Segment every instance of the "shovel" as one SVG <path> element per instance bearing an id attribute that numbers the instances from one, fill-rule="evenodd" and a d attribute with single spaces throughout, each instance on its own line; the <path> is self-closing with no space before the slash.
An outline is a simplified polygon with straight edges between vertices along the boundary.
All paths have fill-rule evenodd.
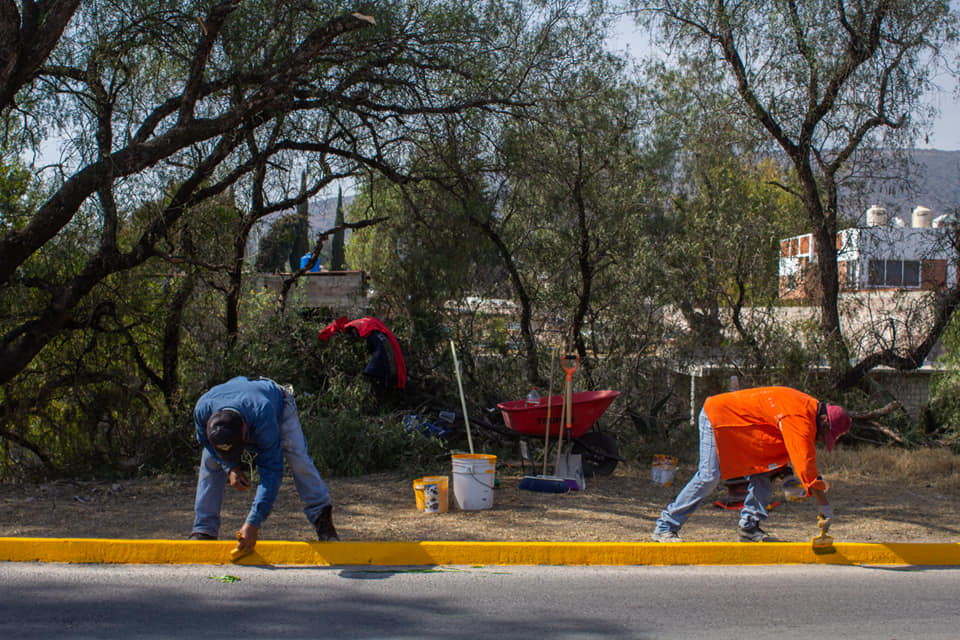
<path id="1" fill-rule="evenodd" d="M 572 431 L 572 377 L 579 365 L 579 354 L 566 354 L 561 361 L 561 365 L 566 373 L 566 383 L 564 395 L 564 405 L 565 423 L 560 432 L 557 457 L 554 472 L 556 476 L 564 478 L 567 485 L 573 490 L 582 490 L 586 487 L 582 467 L 582 459 L 580 454 L 570 454 L 570 443 L 565 453 L 563 449 L 563 440 L 564 430 L 569 435 Z M 575 362 L 569 367 L 566 362 L 575 357 Z"/>

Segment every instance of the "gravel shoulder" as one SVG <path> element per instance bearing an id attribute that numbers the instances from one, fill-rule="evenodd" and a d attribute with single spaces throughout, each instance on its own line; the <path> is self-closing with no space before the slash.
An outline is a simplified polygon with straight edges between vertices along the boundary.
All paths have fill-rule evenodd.
<path id="1" fill-rule="evenodd" d="M 518 490 L 523 475 L 517 467 L 499 468 L 492 510 L 462 511 L 455 508 L 452 488 L 448 513 L 428 514 L 416 510 L 411 478 L 388 474 L 326 479 L 335 503 L 334 520 L 342 539 L 358 541 L 647 541 L 656 517 L 693 472 L 681 467 L 671 488 L 652 483 L 649 469 L 620 465 L 611 476 L 588 479 L 586 490 L 559 495 Z M 43 484 L 0 484 L 0 537 L 55 537 L 145 539 L 183 539 L 188 535 L 193 517 L 195 476 L 162 475 L 114 482 L 60 481 Z M 960 536 L 960 482 L 953 475 L 902 474 L 895 478 L 887 468 L 871 473 L 845 471 L 842 462 L 832 472 L 824 470 L 836 516 L 831 532 L 837 542 L 959 542 Z M 263 540 L 313 540 L 313 530 L 303 515 L 291 478 L 284 481 L 273 513 L 260 532 Z M 800 502 L 783 501 L 773 509 L 764 528 L 786 541 L 808 541 L 816 532 L 816 505 L 811 499 Z M 710 505 L 701 506 L 681 532 L 686 541 L 736 541 L 737 512 Z M 228 488 L 224 499 L 222 538 L 229 538 L 244 520 L 253 492 L 241 493 Z M 722 484 L 714 498 L 727 495 Z"/>

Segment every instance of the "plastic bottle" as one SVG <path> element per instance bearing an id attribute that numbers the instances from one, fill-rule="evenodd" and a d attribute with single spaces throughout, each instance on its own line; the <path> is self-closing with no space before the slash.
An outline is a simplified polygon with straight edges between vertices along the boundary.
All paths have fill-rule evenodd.
<path id="1" fill-rule="evenodd" d="M 526 397 L 526 406 L 535 406 L 539 405 L 540 401 L 540 395 L 535 386 L 531 390 Z"/>

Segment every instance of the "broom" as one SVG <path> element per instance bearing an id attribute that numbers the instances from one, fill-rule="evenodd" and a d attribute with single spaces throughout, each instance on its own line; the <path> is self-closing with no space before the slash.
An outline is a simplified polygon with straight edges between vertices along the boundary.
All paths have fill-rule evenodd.
<path id="1" fill-rule="evenodd" d="M 547 399 L 547 413 L 545 435 L 543 473 L 535 476 L 525 475 L 517 487 L 522 490 L 551 493 L 562 493 L 570 490 L 563 478 L 547 475 L 547 463 L 549 455 L 549 436 L 551 420 L 552 396 L 552 389 L 554 374 L 556 347 L 551 352 L 551 362 L 549 387 Z"/>

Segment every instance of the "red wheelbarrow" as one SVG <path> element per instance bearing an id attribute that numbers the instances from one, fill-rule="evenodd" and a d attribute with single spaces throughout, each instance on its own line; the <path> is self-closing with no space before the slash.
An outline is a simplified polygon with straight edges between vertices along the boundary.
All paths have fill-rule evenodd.
<path id="1" fill-rule="evenodd" d="M 564 439 L 573 443 L 571 452 L 582 455 L 584 476 L 608 476 L 624 458 L 620 457 L 616 442 L 610 434 L 597 430 L 590 430 L 620 392 L 616 390 L 578 391 L 572 394 L 572 419 L 569 431 L 564 434 Z M 555 395 L 548 398 L 541 398 L 535 403 L 524 399 L 499 403 L 505 426 L 523 436 L 546 437 L 548 406 L 550 417 L 550 438 L 560 437 L 563 395 Z"/>

